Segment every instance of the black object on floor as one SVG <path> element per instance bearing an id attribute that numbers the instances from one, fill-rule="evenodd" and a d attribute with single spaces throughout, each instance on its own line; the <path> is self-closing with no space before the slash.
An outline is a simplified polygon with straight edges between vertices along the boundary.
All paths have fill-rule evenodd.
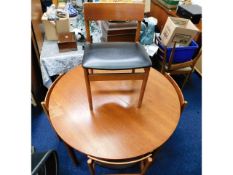
<path id="1" fill-rule="evenodd" d="M 32 175 L 58 175 L 58 159 L 57 154 L 55 150 L 50 150 L 46 152 L 38 152 L 32 153 L 31 160 L 31 169 Z"/>

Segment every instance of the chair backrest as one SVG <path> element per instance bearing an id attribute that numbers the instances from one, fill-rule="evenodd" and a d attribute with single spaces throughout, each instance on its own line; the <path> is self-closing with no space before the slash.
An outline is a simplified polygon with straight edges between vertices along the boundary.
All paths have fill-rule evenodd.
<path id="1" fill-rule="evenodd" d="M 174 70 L 183 68 L 188 67 L 194 68 L 194 67 L 196 63 L 200 57 L 202 53 L 202 48 L 200 48 L 195 54 L 193 57 L 193 59 L 189 61 L 182 63 L 172 64 L 173 58 L 170 58 L 169 61 L 168 65 L 168 69 Z M 172 52 L 172 57 L 173 57 L 175 50 L 175 46 L 174 46 L 172 51 L 173 53 Z"/>
<path id="2" fill-rule="evenodd" d="M 141 21 L 143 20 L 144 16 L 144 4 L 142 3 L 91 3 L 87 2 L 83 4 L 84 8 L 84 17 L 86 32 L 86 41 L 91 43 L 90 30 L 89 20 L 90 21 L 104 20 L 123 21 L 129 21 L 136 20 L 138 21 L 137 26 L 136 34 L 135 38 L 135 42 L 139 42 L 141 25 Z"/>
<path id="3" fill-rule="evenodd" d="M 179 100 L 181 109 L 181 113 L 183 112 L 184 108 L 187 104 L 187 101 L 185 101 L 183 94 L 177 83 L 175 81 L 169 74 L 165 73 L 164 72 L 164 76 L 168 79 L 175 89 L 178 95 Z"/>
<path id="4" fill-rule="evenodd" d="M 187 67 L 191 67 L 193 71 L 195 65 L 200 57 L 202 53 L 202 48 L 200 48 L 192 60 L 182 63 L 172 64 L 170 62 L 170 65 L 168 69 L 172 70 L 176 70 Z"/>
<path id="5" fill-rule="evenodd" d="M 58 81 L 64 74 L 62 74 L 58 76 L 48 90 L 45 97 L 44 101 L 41 102 L 41 105 L 43 109 L 49 120 L 50 121 L 49 113 L 48 108 L 49 102 L 49 98 L 54 87 Z"/>
<path id="6" fill-rule="evenodd" d="M 88 159 L 88 164 L 93 164 L 91 163 L 95 162 L 103 166 L 114 168 L 127 167 L 131 165 L 133 165 L 137 163 L 141 163 L 141 169 L 140 174 L 134 174 L 137 175 L 144 175 L 151 164 L 153 160 L 152 158 L 152 154 L 148 154 L 144 156 L 139 158 L 134 159 L 127 161 L 112 161 L 102 160 L 94 157 L 88 156 L 89 160 Z M 94 167 L 93 165 L 92 167 Z"/>
<path id="7" fill-rule="evenodd" d="M 200 57 L 201 53 L 202 53 L 202 49 L 200 48 L 195 54 L 192 60 L 181 63 L 173 64 L 173 62 L 176 46 L 176 42 L 174 42 L 172 48 L 169 58 L 169 62 L 167 64 L 167 69 L 170 70 L 174 70 L 183 68 L 187 67 L 191 67 L 193 68 Z M 164 51 L 163 49 L 159 47 L 159 52 L 160 52 L 159 56 L 162 60 L 162 66 L 164 67 L 166 63 L 167 51 L 167 47 L 163 45 L 160 38 L 158 37 L 156 37 L 156 39 L 160 44 L 161 45 L 164 47 Z"/>

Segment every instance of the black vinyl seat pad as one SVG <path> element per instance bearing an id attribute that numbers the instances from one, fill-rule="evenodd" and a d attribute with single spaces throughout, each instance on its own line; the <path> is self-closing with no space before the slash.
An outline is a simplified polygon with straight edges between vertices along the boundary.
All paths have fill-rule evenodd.
<path id="1" fill-rule="evenodd" d="M 82 64 L 84 68 L 88 68 L 106 70 L 121 70 L 137 68 L 142 68 L 151 67 L 152 65 L 150 58 L 145 49 L 140 43 L 130 42 L 106 42 L 102 43 L 97 43 L 87 44 L 85 47 L 83 59 Z"/>

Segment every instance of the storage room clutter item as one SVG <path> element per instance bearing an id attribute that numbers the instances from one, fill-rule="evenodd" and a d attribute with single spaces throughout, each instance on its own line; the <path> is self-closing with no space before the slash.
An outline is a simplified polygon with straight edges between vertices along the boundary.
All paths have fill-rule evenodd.
<path id="1" fill-rule="evenodd" d="M 101 32 L 102 30 L 101 40 L 102 42 L 106 42 L 125 41 L 135 41 L 135 37 L 137 25 L 137 22 L 135 21 L 115 21 L 101 21 Z"/>
<path id="2" fill-rule="evenodd" d="M 155 33 L 155 28 L 157 24 L 157 19 L 153 17 L 147 17 L 149 18 L 144 18 L 144 19 L 141 24 L 141 30 L 140 39 L 140 43 L 144 45 L 148 45 L 152 44 L 155 36 L 154 37 Z"/>
<path id="3" fill-rule="evenodd" d="M 189 46 L 184 46 L 176 47 L 175 49 L 173 61 L 172 63 L 180 63 L 189 61 L 194 58 L 193 57 L 197 50 L 199 46 L 198 45 L 194 40 L 191 40 L 191 44 L 190 42 Z M 166 60 L 167 64 L 169 61 L 169 59 L 172 51 L 172 47 L 167 47 Z M 159 47 L 163 50 L 165 49 L 164 46 L 162 46 L 159 42 Z"/>
<path id="4" fill-rule="evenodd" d="M 42 17 L 42 22 L 44 26 L 46 39 L 49 40 L 58 40 L 58 34 L 60 33 L 69 32 L 70 30 L 69 18 L 68 13 L 65 18 L 58 18 L 58 20 L 48 20 L 48 17 L 46 13 L 44 13 Z"/>
<path id="5" fill-rule="evenodd" d="M 176 13 L 179 17 L 184 17 L 182 18 L 190 19 L 194 24 L 198 24 L 202 16 L 202 10 L 201 6 L 194 4 L 192 5 L 179 5 Z"/>
<path id="6" fill-rule="evenodd" d="M 158 2 L 164 6 L 169 9 L 176 9 L 179 2 L 179 0 L 158 0 Z"/>
<path id="7" fill-rule="evenodd" d="M 58 34 L 58 44 L 59 52 L 73 51 L 77 50 L 77 46 L 75 34 L 74 32 L 65 32 L 67 33 L 62 33 Z"/>
<path id="8" fill-rule="evenodd" d="M 189 19 L 174 17 L 168 17 L 165 25 L 161 33 L 161 39 L 162 43 L 166 46 L 172 46 L 174 42 L 180 43 L 178 44 L 180 45 L 187 46 L 189 45 L 191 41 L 199 31 L 199 30 Z"/>
<path id="9" fill-rule="evenodd" d="M 118 2 L 123 3 L 139 3 L 144 1 L 142 0 L 99 0 L 99 2 L 104 3 L 120 3 Z"/>

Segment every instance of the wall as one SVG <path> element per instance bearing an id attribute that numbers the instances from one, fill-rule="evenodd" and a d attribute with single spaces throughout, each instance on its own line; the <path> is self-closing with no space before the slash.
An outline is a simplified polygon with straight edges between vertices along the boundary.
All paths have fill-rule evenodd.
<path id="1" fill-rule="evenodd" d="M 151 0 L 145 0 L 145 12 L 150 12 L 150 6 Z"/>

